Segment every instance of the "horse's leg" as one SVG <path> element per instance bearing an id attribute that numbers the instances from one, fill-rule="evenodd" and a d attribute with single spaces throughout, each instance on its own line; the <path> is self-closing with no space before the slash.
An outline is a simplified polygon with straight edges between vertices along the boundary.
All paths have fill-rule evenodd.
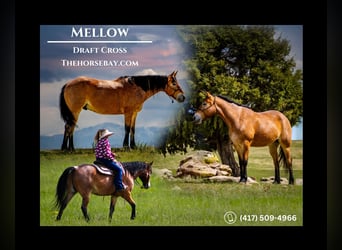
<path id="1" fill-rule="evenodd" d="M 67 195 L 66 199 L 65 200 L 61 206 L 59 210 L 59 212 L 56 218 L 57 221 L 61 219 L 63 212 L 66 207 L 70 201 L 74 196 L 77 193 L 75 192 L 69 192 Z"/>
<path id="2" fill-rule="evenodd" d="M 112 195 L 111 198 L 109 212 L 109 222 L 113 221 L 112 220 L 112 217 L 115 210 L 115 206 L 117 201 L 118 196 L 116 196 Z"/>
<path id="3" fill-rule="evenodd" d="M 247 181 L 247 170 L 248 158 L 249 154 L 250 142 L 246 141 L 245 141 L 243 145 L 236 146 L 236 145 L 234 146 L 237 151 L 239 160 L 240 172 L 240 182 L 246 183 Z"/>
<path id="4" fill-rule="evenodd" d="M 67 147 L 69 138 L 68 127 L 70 125 L 65 124 L 65 129 L 64 133 L 63 142 L 61 148 L 61 150 L 67 150 Z"/>
<path id="5" fill-rule="evenodd" d="M 135 126 L 136 118 L 138 113 L 136 112 L 129 112 L 124 115 L 125 119 L 125 134 L 123 143 L 123 147 L 125 148 L 129 148 L 133 149 L 136 147 L 135 140 Z"/>
<path id="6" fill-rule="evenodd" d="M 135 138 L 135 126 L 137 115 L 139 113 L 135 112 L 134 112 L 131 118 L 131 122 L 130 139 L 130 148 L 134 149 L 135 147 L 136 149 Z"/>
<path id="7" fill-rule="evenodd" d="M 289 172 L 289 184 L 294 184 L 294 179 L 292 165 L 292 159 L 291 155 L 290 146 L 285 146 L 282 142 L 281 145 L 280 145 L 284 154 L 285 158 L 284 160 L 286 165 L 285 165 L 287 169 Z"/>
<path id="8" fill-rule="evenodd" d="M 119 197 L 120 196 L 124 199 L 130 204 L 131 208 L 131 216 L 130 218 L 131 220 L 135 219 L 136 215 L 136 204 L 132 197 L 131 193 L 132 192 L 128 190 L 128 188 L 123 191 L 120 191 Z"/>
<path id="9" fill-rule="evenodd" d="M 129 137 L 131 129 L 131 121 L 132 113 L 128 113 L 124 114 L 125 130 L 125 134 L 123 143 L 123 147 L 125 148 L 129 148 Z"/>
<path id="10" fill-rule="evenodd" d="M 269 150 L 270 154 L 272 157 L 275 170 L 275 178 L 273 182 L 273 183 L 278 184 L 280 184 L 280 171 L 279 166 L 278 155 L 277 150 L 279 145 L 278 141 L 276 141 L 269 145 Z"/>
<path id="11" fill-rule="evenodd" d="M 69 128 L 69 144 L 68 149 L 69 151 L 73 151 L 75 150 L 74 147 L 73 134 L 74 136 L 74 130 L 76 126 L 76 122 L 78 118 L 79 114 L 79 113 L 75 114 L 74 115 L 74 116 L 76 120 L 74 125 L 70 125 Z"/>
<path id="12" fill-rule="evenodd" d="M 89 203 L 90 197 L 90 192 L 89 194 L 83 195 L 82 196 L 82 204 L 81 209 L 83 213 L 84 217 L 87 222 L 90 220 L 87 210 L 87 207 Z"/>
<path id="13" fill-rule="evenodd" d="M 72 108 L 73 111 L 68 111 L 73 115 L 66 121 L 65 128 L 64 137 L 63 139 L 62 150 L 74 151 L 75 150 L 74 147 L 73 136 L 75 127 L 78 120 L 79 115 L 82 109 L 82 107 L 80 103 L 79 106 L 73 107 Z"/>
<path id="14" fill-rule="evenodd" d="M 64 134 L 63 141 L 61 149 L 63 150 L 74 151 L 73 134 L 75 126 L 76 125 L 72 125 L 66 124 Z"/>
<path id="15" fill-rule="evenodd" d="M 69 137 L 69 149 L 68 147 L 69 151 L 74 151 L 75 149 L 74 148 L 73 133 L 72 131 L 72 133 Z"/>
<path id="16" fill-rule="evenodd" d="M 240 173 L 240 181 L 238 182 L 242 182 L 246 183 L 247 181 L 247 168 L 248 160 L 246 159 L 242 159 L 244 158 L 239 157 Z"/>

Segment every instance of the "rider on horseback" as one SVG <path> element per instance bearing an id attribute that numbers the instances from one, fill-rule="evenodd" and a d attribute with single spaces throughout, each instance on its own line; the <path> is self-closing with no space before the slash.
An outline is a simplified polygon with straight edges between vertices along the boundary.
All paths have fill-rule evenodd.
<path id="1" fill-rule="evenodd" d="M 122 179 L 124 171 L 123 167 L 115 158 L 116 155 L 111 151 L 111 146 L 109 142 L 108 137 L 115 133 L 113 133 L 106 129 L 99 129 L 96 134 L 94 138 L 95 148 L 95 154 L 96 160 L 101 162 L 110 169 L 114 171 L 116 173 L 114 177 L 114 184 L 117 192 L 118 191 L 125 190 L 127 185 L 123 184 Z"/>

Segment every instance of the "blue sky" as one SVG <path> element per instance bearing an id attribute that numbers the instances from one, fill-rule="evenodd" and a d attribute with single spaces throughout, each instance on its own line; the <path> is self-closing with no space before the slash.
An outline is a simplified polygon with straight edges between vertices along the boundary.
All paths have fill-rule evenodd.
<path id="1" fill-rule="evenodd" d="M 186 93 L 187 89 L 186 83 L 187 76 L 182 64 L 183 57 L 185 53 L 184 49 L 180 45 L 175 32 L 175 26 L 169 25 L 139 25 L 135 26 L 119 25 L 104 26 L 50 25 L 42 25 L 40 31 L 40 135 L 52 135 L 64 133 L 64 124 L 60 117 L 58 104 L 60 91 L 63 85 L 70 79 L 83 75 L 108 80 L 124 75 L 152 74 L 167 75 L 178 69 L 177 79 Z M 173 101 L 163 92 L 159 92 L 146 101 L 142 110 L 137 117 L 136 126 L 154 126 L 161 127 L 170 125 L 173 114 L 184 105 Z M 290 25 L 275 26 L 276 35 L 288 40 L 291 45 L 291 54 L 296 60 L 297 68 L 302 69 L 303 53 L 303 26 Z M 123 115 L 101 115 L 88 111 L 81 111 L 76 130 L 106 122 L 112 122 L 123 126 Z M 73 60 L 112 60 L 124 63 L 123 66 L 103 67 L 79 67 L 67 66 L 65 63 Z M 105 40 L 118 41 L 143 41 L 147 43 L 95 43 L 91 44 L 77 43 L 54 43 L 54 41 L 70 41 L 72 40 L 101 41 Z M 302 124 L 293 129 L 293 139 L 302 139 Z M 75 29 L 79 35 L 98 36 L 96 37 L 73 37 Z"/>
<path id="2" fill-rule="evenodd" d="M 285 39 L 289 41 L 291 45 L 291 50 L 290 55 L 291 57 L 292 55 L 296 62 L 296 68 L 302 70 L 303 70 L 303 26 L 301 25 L 275 25 L 276 35 L 276 36 L 280 36 L 284 39 Z M 300 124 L 296 125 L 293 129 L 292 134 L 292 138 L 298 140 L 302 140 L 303 138 L 303 119 L 302 119 Z"/>

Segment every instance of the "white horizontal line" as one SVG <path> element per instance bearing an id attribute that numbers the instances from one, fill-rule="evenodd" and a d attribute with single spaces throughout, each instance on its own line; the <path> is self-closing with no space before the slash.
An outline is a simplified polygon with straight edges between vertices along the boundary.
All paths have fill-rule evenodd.
<path id="1" fill-rule="evenodd" d="M 67 43 L 152 43 L 152 41 L 136 41 L 132 40 L 124 41 L 103 41 L 93 40 L 83 41 L 85 40 L 77 41 L 73 41 L 67 40 L 69 41 L 57 40 L 59 41 L 53 40 L 48 40 L 47 43 L 60 43 L 58 44 Z"/>

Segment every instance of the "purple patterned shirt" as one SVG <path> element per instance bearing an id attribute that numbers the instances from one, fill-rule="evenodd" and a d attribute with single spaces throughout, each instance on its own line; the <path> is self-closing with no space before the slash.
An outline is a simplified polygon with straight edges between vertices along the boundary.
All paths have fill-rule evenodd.
<path id="1" fill-rule="evenodd" d="M 95 154 L 96 158 L 103 158 L 111 160 L 114 160 L 114 156 L 111 150 L 111 147 L 109 142 L 108 137 L 107 137 L 100 139 L 96 145 L 95 150 Z"/>

